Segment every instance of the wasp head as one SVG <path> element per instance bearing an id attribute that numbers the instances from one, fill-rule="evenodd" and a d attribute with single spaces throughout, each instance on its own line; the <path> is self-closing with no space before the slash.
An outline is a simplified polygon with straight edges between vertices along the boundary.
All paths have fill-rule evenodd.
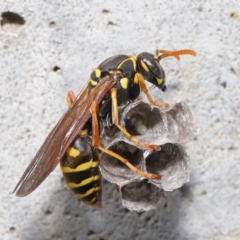
<path id="1" fill-rule="evenodd" d="M 140 53 L 137 57 L 137 62 L 138 72 L 142 75 L 144 79 L 151 83 L 163 91 L 166 91 L 165 78 L 165 73 L 161 65 L 160 65 L 156 56 L 150 53 L 144 52 L 142 53 Z"/>

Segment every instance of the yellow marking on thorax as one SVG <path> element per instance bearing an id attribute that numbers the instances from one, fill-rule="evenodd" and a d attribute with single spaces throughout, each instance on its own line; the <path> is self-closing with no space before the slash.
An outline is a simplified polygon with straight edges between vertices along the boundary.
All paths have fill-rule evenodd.
<path id="1" fill-rule="evenodd" d="M 134 84 L 139 84 L 139 74 L 135 74 L 134 77 Z"/>
<path id="2" fill-rule="evenodd" d="M 95 71 L 95 74 L 97 78 L 100 78 L 101 74 L 101 70 L 97 68 L 98 69 L 93 70 Z"/>
<path id="3" fill-rule="evenodd" d="M 77 149 L 73 147 L 69 147 L 66 152 L 67 152 L 68 155 L 75 158 L 80 155 L 80 151 Z"/>
<path id="4" fill-rule="evenodd" d="M 120 75 L 121 73 L 121 71 L 119 70 L 109 70 L 109 74 L 116 74 Z"/>
<path id="5" fill-rule="evenodd" d="M 130 60 L 131 61 L 132 61 L 133 66 L 135 72 L 136 70 L 136 61 L 134 57 L 132 56 L 131 56 L 127 58 L 120 63 L 117 68 L 119 68 L 117 69 L 121 68 L 122 65 L 126 62 Z"/>
<path id="6" fill-rule="evenodd" d="M 98 175 L 94 176 L 93 176 L 89 178 L 85 179 L 79 183 L 75 184 L 77 183 L 69 182 L 67 182 L 67 186 L 70 188 L 76 188 L 87 185 L 88 184 L 92 182 L 100 179 L 100 176 Z"/>
<path id="7" fill-rule="evenodd" d="M 89 162 L 88 162 L 81 164 L 75 168 L 72 168 L 64 166 L 61 167 L 62 172 L 67 173 L 75 172 L 79 172 L 87 170 L 93 167 L 93 168 L 97 166 L 98 166 L 98 162 L 93 162 L 92 158 L 91 160 L 90 158 Z"/>
<path id="8" fill-rule="evenodd" d="M 141 64 L 145 71 L 148 72 L 149 70 L 149 69 L 145 63 L 141 60 Z"/>
<path id="9" fill-rule="evenodd" d="M 89 79 L 89 82 L 91 86 L 96 86 L 97 85 L 97 81 L 95 81 L 91 79 Z"/>
<path id="10" fill-rule="evenodd" d="M 88 196 L 94 192 L 101 190 L 101 187 L 96 187 L 89 189 L 86 193 L 82 194 L 76 194 L 74 195 L 78 198 L 83 198 Z"/>
<path id="11" fill-rule="evenodd" d="M 78 134 L 80 136 L 86 136 L 87 134 L 87 129 L 82 129 L 84 130 L 80 130 Z"/>
<path id="12" fill-rule="evenodd" d="M 156 78 L 158 85 L 161 85 L 163 81 L 163 79 Z"/>
<path id="13" fill-rule="evenodd" d="M 128 78 L 121 78 L 120 83 L 120 84 L 123 89 L 127 89 L 128 87 Z"/>

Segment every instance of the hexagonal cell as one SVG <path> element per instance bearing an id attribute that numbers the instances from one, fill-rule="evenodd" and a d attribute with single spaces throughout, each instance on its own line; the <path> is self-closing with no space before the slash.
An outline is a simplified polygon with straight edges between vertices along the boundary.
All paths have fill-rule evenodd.
<path id="1" fill-rule="evenodd" d="M 100 169 L 103 176 L 105 178 L 109 181 L 113 183 L 115 183 L 121 186 L 134 180 L 142 178 L 140 176 L 136 174 L 127 166 L 123 163 L 114 157 L 110 155 L 103 152 L 100 157 Z M 123 141 L 119 141 L 111 146 L 109 149 L 110 150 L 115 153 L 128 160 L 132 165 L 141 170 L 145 169 L 144 168 L 143 153 L 144 152 L 133 145 L 131 145 Z"/>
<path id="2" fill-rule="evenodd" d="M 152 184 L 148 182 L 149 181 L 145 179 L 140 181 L 135 181 L 125 185 L 121 188 L 122 198 L 122 205 L 132 211 L 138 211 L 138 212 L 151 210 L 156 208 L 160 200 L 164 200 L 164 192 L 163 190 L 158 188 Z"/>
<path id="3" fill-rule="evenodd" d="M 128 131 L 131 134 L 135 136 L 144 135 L 145 131 L 143 133 L 139 130 L 140 126 L 144 126 L 147 130 L 150 130 L 154 128 L 158 125 L 162 123 L 163 124 L 164 123 L 163 118 L 161 114 L 158 109 L 159 108 L 154 108 L 149 104 L 139 101 L 141 102 L 135 102 L 127 106 L 122 114 L 122 118 L 124 122 L 125 127 Z"/>
<path id="4" fill-rule="evenodd" d="M 161 146 L 161 150 L 157 152 L 147 152 L 144 154 L 146 163 L 146 170 L 151 173 L 158 174 L 162 174 L 162 180 L 148 180 L 158 187 L 163 189 L 167 191 L 171 191 L 180 187 L 189 180 L 190 170 L 188 164 L 188 157 L 186 152 L 183 147 L 177 144 L 169 143 Z"/>
<path id="5" fill-rule="evenodd" d="M 133 102 L 128 104 L 123 107 L 119 107 L 119 121 L 122 126 L 132 135 L 136 138 L 143 142 L 150 144 L 160 145 L 164 144 L 168 142 L 174 142 L 183 144 L 187 142 L 193 135 L 193 128 L 191 112 L 185 103 L 178 103 L 168 110 L 163 110 L 157 107 L 154 107 L 150 104 L 140 101 L 137 102 Z M 108 148 L 112 143 L 122 140 L 132 144 L 131 140 L 127 139 L 122 132 L 120 132 L 117 128 L 105 123 L 109 121 L 104 121 L 104 125 L 103 130 L 101 136 L 101 141 L 104 146 Z"/>
<path id="6" fill-rule="evenodd" d="M 158 108 L 154 108 L 149 104 L 140 101 L 138 102 L 133 102 L 128 104 L 123 107 L 119 107 L 119 121 L 120 125 L 128 131 L 132 135 L 139 140 L 149 144 L 154 144 L 159 145 L 164 143 L 168 140 L 166 138 L 168 133 L 167 130 L 167 119 L 164 113 L 161 112 Z M 101 142 L 107 149 L 114 143 L 120 141 L 124 141 L 130 144 L 134 144 L 131 140 L 127 139 L 125 135 L 115 127 L 109 127 L 110 124 L 108 124 L 109 119 L 103 122 L 104 123 L 103 130 L 101 134 Z"/>

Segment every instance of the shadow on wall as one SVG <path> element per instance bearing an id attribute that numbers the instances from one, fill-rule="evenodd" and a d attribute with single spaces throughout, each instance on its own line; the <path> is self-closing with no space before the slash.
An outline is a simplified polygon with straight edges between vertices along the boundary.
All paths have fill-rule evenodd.
<path id="1" fill-rule="evenodd" d="M 153 210 L 141 213 L 131 212 L 123 208 L 121 203 L 121 199 L 114 186 L 108 182 L 103 181 L 103 209 L 99 210 L 86 205 L 76 199 L 70 190 L 63 186 L 64 183 L 62 179 L 56 186 L 56 191 L 51 194 L 49 198 L 44 201 L 41 209 L 36 209 L 35 219 L 29 219 L 29 225 L 26 229 L 22 229 L 22 234 L 19 238 L 24 240 L 37 239 L 35 240 L 56 239 L 88 240 L 121 239 L 176 239 L 181 240 L 186 236 L 183 229 L 181 229 L 181 217 L 184 212 L 185 207 L 183 206 L 187 201 L 191 201 L 191 192 L 189 183 L 179 190 L 172 192 L 166 193 L 166 202 L 161 204 L 157 210 Z"/>

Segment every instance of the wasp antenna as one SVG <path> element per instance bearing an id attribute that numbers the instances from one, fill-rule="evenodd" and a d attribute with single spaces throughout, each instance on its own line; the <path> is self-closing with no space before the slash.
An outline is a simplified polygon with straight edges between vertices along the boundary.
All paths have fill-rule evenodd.
<path id="1" fill-rule="evenodd" d="M 157 56 L 160 52 L 162 54 L 158 56 L 157 59 L 158 63 L 161 59 L 172 56 L 177 58 L 178 60 L 180 59 L 180 55 L 189 55 L 196 56 L 196 52 L 192 50 L 188 49 L 184 49 L 184 50 L 175 51 L 161 50 L 157 50 Z"/>

